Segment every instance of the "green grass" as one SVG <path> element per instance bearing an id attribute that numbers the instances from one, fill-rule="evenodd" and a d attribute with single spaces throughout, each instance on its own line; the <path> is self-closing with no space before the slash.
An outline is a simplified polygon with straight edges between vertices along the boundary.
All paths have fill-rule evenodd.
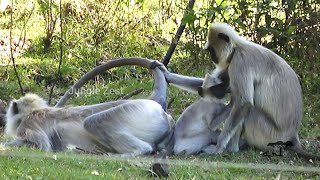
<path id="1" fill-rule="evenodd" d="M 142 164 L 136 162 L 135 158 L 131 160 L 117 159 L 111 157 L 87 155 L 88 154 L 62 153 L 56 153 L 57 161 L 53 157 L 54 153 L 45 153 L 38 150 L 25 148 L 21 149 L 1 150 L 0 170 L 1 178 L 12 178 L 19 177 L 37 179 L 49 177 L 67 179 L 76 177 L 85 179 L 92 178 L 104 178 L 119 179 L 135 178 L 139 179 L 144 178 L 149 178 L 148 171 L 152 158 L 143 159 Z M 310 162 L 297 158 L 295 154 L 290 153 L 282 157 L 268 157 L 260 155 L 260 152 L 256 150 L 248 150 L 238 153 L 226 153 L 222 155 L 200 156 L 189 156 L 191 157 L 180 156 L 170 157 L 170 178 L 175 179 L 197 179 L 201 178 L 218 179 L 261 179 L 265 178 L 270 179 L 275 178 L 280 174 L 281 178 L 296 178 L 300 179 L 315 178 L 319 175 L 320 167 L 320 162 Z M 81 105 L 90 104 L 114 100 L 123 95 L 140 88 L 145 89 L 142 93 L 132 98 L 147 98 L 151 93 L 153 82 L 151 78 L 147 76 L 142 78 L 128 77 L 121 81 L 98 82 L 96 83 L 92 82 L 84 87 L 87 89 L 99 89 L 99 93 L 88 95 L 80 95 L 71 99 L 68 103 L 75 105 Z M 179 90 L 175 87 L 169 86 L 168 91 L 168 99 L 175 98 L 169 111 L 176 120 L 185 108 L 198 98 L 194 95 Z M 318 114 L 312 114 L 315 106 L 305 95 L 305 114 L 302 127 L 300 131 L 303 138 L 312 139 L 319 137 L 319 127 L 308 125 L 316 118 Z M 0 82 L 0 88 L 6 91 L 1 91 L 9 96 L 13 95 L 12 93 L 17 87 L 14 81 Z M 44 90 L 42 84 L 38 85 L 31 83 L 28 87 L 30 91 L 41 95 L 46 98 L 49 92 L 49 88 Z M 304 145 L 309 152 L 317 153 L 319 145 L 310 143 Z M 66 87 L 59 87 L 55 89 L 55 102 L 66 89 Z M 120 90 L 120 94 L 114 94 L 110 93 L 111 88 Z M 193 72 L 199 76 L 204 72 Z M 18 93 L 13 96 L 18 99 Z M 95 170 L 100 175 L 94 175 Z"/>
<path id="2" fill-rule="evenodd" d="M 26 26 L 26 38 L 31 40 L 33 46 L 21 56 L 16 58 L 18 64 L 18 71 L 21 78 L 23 87 L 29 92 L 38 94 L 47 99 L 52 81 L 57 83 L 54 90 L 53 105 L 65 91 L 75 81 L 94 66 L 96 57 L 103 55 L 109 55 L 113 57 L 140 56 L 157 59 L 161 59 L 167 50 L 167 44 L 156 40 L 162 35 L 171 33 L 175 30 L 153 30 L 154 22 L 147 21 L 143 23 L 139 22 L 142 28 L 136 30 L 129 25 L 125 27 L 126 22 L 109 22 L 120 26 L 106 31 L 99 45 L 94 45 L 93 40 L 95 28 L 91 23 L 97 20 L 84 13 L 95 12 L 91 10 L 87 12 L 83 11 L 83 19 L 79 21 L 72 21 L 72 16 L 65 25 L 64 50 L 64 61 L 61 71 L 63 80 L 55 81 L 56 71 L 59 60 L 59 29 L 57 25 L 53 41 L 53 45 L 49 53 L 43 53 L 42 39 L 45 35 L 44 20 L 40 19 L 41 15 L 38 11 L 34 11 L 34 15 Z M 149 170 L 151 165 L 155 160 L 152 156 L 131 158 L 118 158 L 114 156 L 99 156 L 72 152 L 58 153 L 47 153 L 35 149 L 23 148 L 18 149 L 14 148 L 5 149 L 0 147 L 0 179 L 150 179 Z M 219 155 L 193 156 L 172 156 L 167 161 L 170 167 L 170 179 L 319 179 L 320 173 L 320 162 L 311 162 L 298 158 L 294 153 L 288 152 L 283 156 L 268 157 L 261 155 L 260 151 L 251 149 L 235 153 L 226 153 Z M 112 69 L 110 74 L 100 76 L 104 81 L 91 82 L 83 88 L 88 89 L 99 89 L 98 93 L 77 96 L 68 101 L 68 104 L 77 105 L 93 104 L 117 99 L 121 96 L 140 88 L 145 89 L 142 93 L 132 98 L 147 98 L 151 93 L 153 84 L 152 80 L 144 70 L 127 67 Z M 303 144 L 305 149 L 310 152 L 319 154 L 320 142 L 320 112 L 319 91 L 311 92 L 306 84 L 320 82 L 315 78 L 302 84 L 308 92 L 304 92 L 304 117 L 299 133 L 301 138 L 311 142 Z M 205 73 L 213 68 L 211 62 L 200 56 L 200 61 L 194 61 L 187 50 L 184 43 L 180 43 L 169 65 L 174 70 L 181 74 L 203 77 Z M 7 101 L 20 96 L 17 82 L 12 66 L 0 66 L 0 99 Z M 169 86 L 168 93 L 168 99 L 175 98 L 169 111 L 176 120 L 184 109 L 198 98 L 198 97 Z M 25 1 L 18 1 L 20 11 L 15 11 L 13 35 L 19 37 L 25 15 L 20 13 L 31 9 L 24 5 Z M 8 13 L 0 15 L 0 33 L 8 35 L 10 23 Z M 188 48 L 193 51 L 196 47 L 192 46 Z M 145 33 L 153 39 L 146 38 Z M 111 90 L 118 91 L 112 94 Z M 5 140 L 0 137 L 1 143 Z M 127 19 L 130 25 L 131 20 Z M 301 62 L 298 58 L 296 62 Z"/>
<path id="3" fill-rule="evenodd" d="M 34 179 L 100 179 L 147 179 L 151 178 L 148 172 L 151 164 L 154 160 L 152 157 L 134 158 L 126 159 L 107 156 L 99 156 L 84 154 L 77 154 L 73 152 L 61 153 L 47 153 L 32 149 L 25 148 L 19 149 L 0 149 L 0 179 L 9 179 L 13 178 Z M 174 156 L 169 158 L 168 162 L 170 165 L 170 179 L 277 179 L 280 175 L 280 179 L 318 179 L 320 172 L 320 162 L 310 162 L 298 158 L 294 153 L 288 152 L 284 157 L 268 157 L 261 155 L 258 150 L 247 150 L 237 153 L 225 153 L 221 155 L 199 156 Z M 130 76 L 122 80 L 113 81 L 90 83 L 83 88 L 90 89 L 94 88 L 99 89 L 99 93 L 88 95 L 80 95 L 71 99 L 67 104 L 78 105 L 90 104 L 114 100 L 121 96 L 140 88 L 145 89 L 142 93 L 132 98 L 147 98 L 150 94 L 152 89 L 153 83 L 152 79 L 147 75 L 140 78 Z M 309 125 L 317 122 L 319 115 L 315 109 L 316 105 L 308 98 L 311 96 L 305 96 L 305 113 L 303 123 L 300 131 L 301 137 L 310 140 L 314 140 L 310 143 L 305 143 L 304 146 L 309 152 L 318 153 L 319 145 L 313 142 L 319 143 L 315 138 L 319 137 L 319 126 Z M 168 99 L 175 98 L 169 111 L 176 120 L 184 109 L 198 98 L 197 96 L 181 91 L 174 87 L 169 86 L 168 93 Z M 12 94 L 16 89 L 17 86 L 15 81 L 0 82 L 1 92 L 9 96 L 19 97 L 19 94 Z M 39 94 L 46 98 L 49 93 L 49 89 L 43 89 L 43 84 L 36 85 L 31 81 L 28 85 L 29 91 Z M 60 86 L 55 89 L 54 104 L 67 87 Z M 120 90 L 120 94 L 109 93 L 111 89 Z M 200 76 L 205 73 L 199 71 L 194 73 Z"/>
<path id="4" fill-rule="evenodd" d="M 24 148 L 18 149 L 14 148 L 10 149 L 0 149 L 0 179 L 14 178 L 33 179 L 72 179 L 129 179 L 147 179 L 151 178 L 148 171 L 151 165 L 155 160 L 152 156 L 132 158 L 128 159 L 111 156 L 101 156 L 85 154 L 79 154 L 74 152 L 58 153 L 47 153 L 34 149 Z M 288 152 L 282 157 L 267 157 L 260 154 L 260 151 L 250 149 L 237 153 L 225 153 L 221 155 L 179 156 L 174 156 L 169 158 L 168 162 L 170 169 L 170 179 L 275 179 L 279 177 L 282 179 L 317 179 L 320 174 L 320 162 L 311 162 L 298 158 L 294 153 Z M 144 92 L 132 98 L 145 98 L 149 96 L 153 85 L 152 79 L 148 78 L 139 79 L 130 77 L 130 79 L 115 82 L 111 82 L 106 86 L 96 85 L 102 92 L 107 87 L 111 89 L 123 87 L 121 93 L 126 94 L 143 86 Z M 176 97 L 169 111 L 170 111 L 176 120 L 184 108 L 196 99 L 196 97 L 187 93 L 178 90 L 177 88 L 169 87 L 169 98 Z M 69 103 L 79 105 L 96 103 L 116 99 L 119 95 L 112 94 L 108 95 L 102 93 L 89 96 L 81 96 L 71 99 Z M 319 128 L 303 127 L 304 136 L 312 139 L 316 136 L 311 136 L 317 133 Z M 309 152 L 318 153 L 319 145 L 310 143 L 304 145 Z M 38 88 L 33 88 L 37 94 L 41 92 Z M 86 88 L 96 86 L 92 84 Z M 62 89 L 56 89 L 62 91 Z"/>
<path id="5" fill-rule="evenodd" d="M 280 175 L 281 179 L 293 178 L 296 179 L 318 179 L 320 172 L 319 163 L 308 163 L 303 160 L 293 159 L 293 164 L 289 164 L 286 157 L 268 159 L 259 155 L 254 151 L 246 151 L 234 154 L 228 154 L 205 156 L 190 156 L 186 157 L 180 156 L 175 156 L 165 160 L 156 159 L 151 156 L 128 158 L 109 156 L 102 156 L 83 154 L 78 154 L 73 152 L 59 153 L 46 153 L 26 148 L 18 149 L 2 149 L 0 152 L 0 166 L 1 170 L 0 175 L 0 179 L 11 178 L 53 179 L 57 178 L 70 179 L 70 178 L 83 179 L 109 178 L 114 179 L 146 179 L 150 178 L 150 168 L 153 162 L 164 162 L 169 164 L 170 174 L 170 179 L 251 179 L 273 179 Z"/>

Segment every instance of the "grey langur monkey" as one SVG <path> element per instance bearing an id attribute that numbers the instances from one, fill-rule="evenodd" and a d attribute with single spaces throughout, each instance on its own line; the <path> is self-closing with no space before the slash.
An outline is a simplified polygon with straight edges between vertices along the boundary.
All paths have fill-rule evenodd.
<path id="1" fill-rule="evenodd" d="M 227 105 L 224 104 L 224 99 L 225 95 L 229 92 L 228 87 L 229 80 L 226 72 L 219 71 L 215 71 L 211 74 L 207 74 L 203 81 L 202 86 L 198 87 L 198 93 L 202 98 L 195 102 L 185 109 L 179 118 L 174 128 L 174 143 L 173 154 L 181 154 L 183 153 L 187 155 L 193 154 L 204 153 L 210 153 L 211 144 L 217 144 L 217 139 L 221 132 L 218 126 L 227 119 L 232 107 L 232 102 Z M 248 110 L 247 107 L 240 116 L 244 116 Z M 240 141 L 241 145 L 245 145 L 245 141 Z M 160 68 L 165 69 L 165 66 Z M 227 150 L 230 149 L 228 145 Z"/>
<path id="2" fill-rule="evenodd" d="M 230 81 L 229 84 L 233 103 L 231 112 L 226 120 L 224 127 L 220 135 L 216 146 L 211 146 L 207 152 L 216 153 L 222 153 L 230 142 L 232 142 L 230 146 L 231 150 L 235 152 L 239 151 L 239 140 L 240 136 L 245 139 L 248 144 L 263 150 L 269 150 L 268 144 L 280 141 L 285 142 L 290 141 L 294 145 L 290 148 L 300 156 L 309 159 L 320 159 L 320 157 L 306 152 L 302 149 L 298 135 L 298 131 L 301 123 L 302 115 L 302 96 L 301 87 L 297 76 L 293 69 L 289 66 L 285 60 L 270 50 L 262 46 L 249 41 L 238 35 L 232 27 L 225 23 L 214 23 L 209 27 L 208 38 L 204 48 L 209 52 L 212 60 L 218 69 L 226 70 Z M 174 74 L 164 71 L 167 81 L 194 92 L 202 82 L 201 78 L 188 77 Z M 247 115 L 239 116 L 247 107 L 249 103 L 251 106 Z"/>
<path id="3" fill-rule="evenodd" d="M 97 67 L 82 77 L 60 100 L 55 107 L 49 107 L 43 99 L 32 93 L 11 102 L 6 115 L 6 121 L 5 134 L 12 136 L 14 140 L 6 144 L 8 146 L 19 146 L 26 145 L 35 146 L 46 151 L 61 151 L 66 150 L 68 146 L 75 146 L 85 150 L 92 151 L 99 149 L 105 152 L 117 153 L 131 156 L 143 154 L 148 154 L 159 149 L 167 135 L 171 132 L 171 125 L 172 117 L 165 112 L 166 104 L 166 83 L 164 75 L 158 68 L 152 69 L 155 81 L 155 87 L 150 99 L 122 100 L 114 101 L 98 104 L 84 106 L 62 107 L 69 98 L 86 82 L 96 75 L 111 68 L 126 65 L 138 65 L 149 69 L 153 61 L 142 58 L 119 58 Z"/>
<path id="4" fill-rule="evenodd" d="M 222 81 L 216 77 L 212 78 L 210 74 L 207 74 L 204 79 L 202 86 L 198 88 L 199 94 L 202 98 L 195 102 L 185 109 L 179 118 L 174 128 L 174 148 L 173 150 L 174 154 L 179 154 L 183 153 L 188 155 L 193 154 L 197 154 L 201 152 L 205 153 L 207 152 L 206 148 L 211 144 L 217 142 L 217 138 L 220 134 L 220 130 L 218 129 L 218 125 L 226 119 L 230 112 L 232 106 L 230 105 L 226 106 L 223 101 L 224 94 L 225 90 L 217 91 L 217 89 L 221 89 L 222 85 Z M 217 94 L 210 92 L 212 88 Z M 218 98 L 216 95 L 218 94 Z"/>

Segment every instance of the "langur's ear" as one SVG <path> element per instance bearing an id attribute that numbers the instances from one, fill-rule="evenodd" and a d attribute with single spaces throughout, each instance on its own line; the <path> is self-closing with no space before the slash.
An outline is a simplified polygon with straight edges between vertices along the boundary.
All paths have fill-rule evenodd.
<path id="1" fill-rule="evenodd" d="M 12 113 L 14 114 L 18 114 L 19 112 L 18 106 L 16 102 L 13 102 L 12 105 Z"/>
<path id="2" fill-rule="evenodd" d="M 227 35 L 223 33 L 219 33 L 218 36 L 218 38 L 223 40 L 228 43 L 230 42 L 230 39 L 228 35 L 227 37 Z"/>
<path id="3" fill-rule="evenodd" d="M 198 93 L 202 98 L 203 96 L 203 89 L 200 85 L 198 88 L 197 86 L 198 91 Z"/>

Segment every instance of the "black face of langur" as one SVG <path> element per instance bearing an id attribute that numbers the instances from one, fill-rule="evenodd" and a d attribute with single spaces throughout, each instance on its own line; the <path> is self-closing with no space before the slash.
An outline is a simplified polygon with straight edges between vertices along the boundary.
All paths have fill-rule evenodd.
<path id="1" fill-rule="evenodd" d="M 22 113 L 19 110 L 18 103 L 14 101 L 13 100 L 11 107 L 8 111 L 9 111 L 11 112 L 7 112 L 11 114 L 11 116 L 15 116 L 19 114 L 20 113 Z M 21 124 L 22 120 L 23 119 L 19 118 L 15 120 L 10 122 L 12 124 L 11 127 L 12 128 L 17 129 L 20 124 Z M 8 123 L 7 121 L 7 125 L 8 127 Z M 8 122 L 8 119 L 7 120 Z"/>
<path id="2" fill-rule="evenodd" d="M 220 99 L 224 98 L 227 93 L 230 93 L 229 84 L 229 78 L 227 70 L 223 72 L 217 78 L 221 80 L 221 83 L 219 83 L 215 85 L 211 86 L 208 88 L 198 87 L 198 94 L 202 97 L 207 96 L 214 97 Z"/>
<path id="3" fill-rule="evenodd" d="M 215 47 L 208 43 L 205 45 L 204 50 L 208 51 L 210 55 L 212 61 L 216 64 L 222 63 L 221 62 L 221 54 L 217 54 L 217 51 L 221 51 L 219 50 L 225 47 L 223 46 L 228 46 L 226 45 L 230 44 L 230 38 L 226 35 L 222 33 L 220 33 L 216 36 L 213 36 L 210 32 L 208 35 L 208 42 L 215 44 L 216 44 L 216 47 Z M 229 60 L 230 59 L 231 61 L 231 58 L 227 59 Z"/>
<path id="4" fill-rule="evenodd" d="M 218 64 L 219 62 L 217 56 L 215 52 L 215 49 L 212 47 L 210 46 L 206 49 L 204 50 L 207 50 L 209 52 L 211 59 L 215 64 Z"/>
<path id="5" fill-rule="evenodd" d="M 13 112 L 10 112 L 14 115 L 19 114 L 19 111 L 18 106 L 16 102 L 13 102 L 12 105 L 12 107 L 11 111 Z"/>
<path id="6" fill-rule="evenodd" d="M 219 84 L 212 86 L 207 89 L 205 89 L 201 87 L 198 88 L 198 94 L 202 97 L 208 96 L 213 97 L 220 99 L 224 98 L 224 97 L 226 93 L 226 88 L 224 83 L 220 83 L 222 84 Z"/>

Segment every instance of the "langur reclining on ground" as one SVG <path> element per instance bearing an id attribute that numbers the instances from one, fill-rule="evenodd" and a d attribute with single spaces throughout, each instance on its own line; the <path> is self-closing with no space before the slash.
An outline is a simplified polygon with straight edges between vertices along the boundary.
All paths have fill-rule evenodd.
<path id="1" fill-rule="evenodd" d="M 150 68 L 153 61 L 141 58 L 119 58 L 111 61 L 92 70 L 85 75 L 68 91 L 64 95 L 55 107 L 49 107 L 43 99 L 32 93 L 11 102 L 6 115 L 6 121 L 5 134 L 13 137 L 14 140 L 6 144 L 8 146 L 17 146 L 28 145 L 35 146 L 46 151 L 61 151 L 66 150 L 69 145 L 75 146 L 88 151 L 102 150 L 106 152 L 116 153 L 130 155 L 135 155 L 148 154 L 161 148 L 160 146 L 165 146 L 165 140 L 167 135 L 171 133 L 171 116 L 166 113 L 166 91 L 167 85 L 163 73 L 157 68 L 151 70 L 154 77 L 155 89 L 149 100 L 148 99 L 126 100 L 121 100 L 86 106 L 62 107 L 72 94 L 91 78 L 100 73 L 111 68 L 126 65 L 138 65 L 146 68 Z"/>
<path id="2" fill-rule="evenodd" d="M 173 150 L 174 154 L 179 154 L 183 153 L 187 155 L 193 154 L 197 154 L 201 152 L 206 152 L 206 147 L 213 143 L 217 143 L 217 138 L 221 131 L 217 129 L 219 124 L 225 120 L 228 116 L 231 109 L 231 105 L 226 106 L 223 101 L 222 97 L 223 98 L 225 94 L 225 90 L 221 89 L 223 85 L 220 79 L 216 78 L 212 79 L 211 75 L 207 74 L 203 82 L 202 86 L 198 88 L 199 94 L 202 98 L 192 104 L 185 109 L 179 118 L 174 128 L 174 148 Z M 210 92 L 212 88 L 213 92 Z"/>

